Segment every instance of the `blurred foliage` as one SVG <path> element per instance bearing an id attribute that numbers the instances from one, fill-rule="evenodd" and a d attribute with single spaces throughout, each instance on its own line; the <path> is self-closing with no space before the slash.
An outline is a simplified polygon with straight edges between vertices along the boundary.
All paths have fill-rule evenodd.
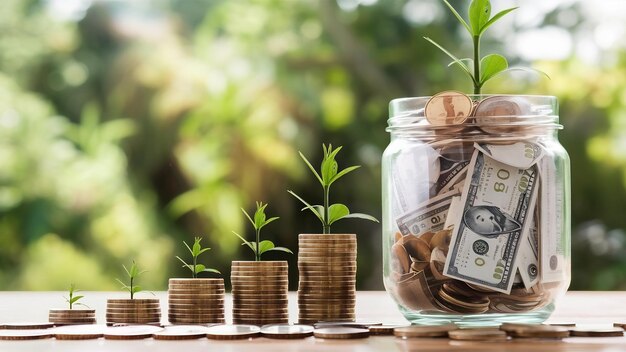
<path id="1" fill-rule="evenodd" d="M 437 50 L 422 39 L 426 34 L 446 46 L 464 46 L 456 20 L 450 15 L 419 22 L 406 13 L 416 1 L 379 1 L 365 6 L 349 0 L 334 1 L 222 0 L 128 2 L 95 0 L 89 7 L 75 9 L 69 20 L 52 11 L 64 1 L 4 0 L 0 18 L 0 286 L 4 289 L 65 289 L 71 281 L 86 290 L 118 289 L 114 279 L 122 274 L 120 264 L 134 261 L 150 270 L 142 280 L 145 290 L 165 289 L 167 278 L 187 275 L 174 257 L 185 252 L 182 242 L 204 235 L 206 245 L 213 248 L 205 263 L 228 276 L 231 259 L 252 259 L 230 232 L 246 232 L 240 206 L 251 212 L 256 199 L 273 204 L 268 211 L 281 217 L 280 227 L 265 235 L 289 248 L 297 248 L 297 233 L 319 232 L 319 225 L 286 191 L 287 187 L 311 201 L 321 198 L 297 155 L 300 150 L 318 164 L 322 142 L 345 146 L 340 163 L 364 165 L 348 182 L 340 181 L 334 189 L 333 201 L 341 201 L 357 212 L 380 214 L 380 157 L 389 139 L 385 127 L 388 101 L 399 96 L 427 95 L 446 89 L 470 90 L 468 84 Z M 550 74 L 552 80 L 500 77 L 485 88 L 488 92 L 549 94 L 559 96 L 564 130 L 559 136 L 572 157 L 574 289 L 613 289 L 626 287 L 626 262 L 623 257 L 626 199 L 626 55 L 616 49 L 616 61 L 594 67 L 575 57 L 562 61 L 542 61 L 529 64 Z M 332 230 L 359 233 L 359 289 L 382 289 L 380 225 L 362 221 L 347 221 Z M 502 47 L 500 41 L 485 37 L 484 49 Z M 433 13 L 445 13 L 441 2 L 429 1 Z M 544 15 L 544 24 L 555 24 L 555 12 Z M 580 11 L 574 4 L 554 11 Z M 583 29 L 594 24 L 579 22 L 575 25 Z"/>

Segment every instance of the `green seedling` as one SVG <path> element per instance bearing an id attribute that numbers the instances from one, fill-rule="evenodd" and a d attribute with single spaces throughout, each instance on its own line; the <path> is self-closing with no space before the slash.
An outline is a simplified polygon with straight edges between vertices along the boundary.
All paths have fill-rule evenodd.
<path id="1" fill-rule="evenodd" d="M 252 218 L 242 207 L 242 211 L 255 229 L 256 237 L 255 242 L 250 242 L 246 240 L 239 234 L 233 231 L 233 233 L 243 241 L 242 245 L 246 245 L 255 253 L 255 261 L 260 261 L 263 253 L 271 251 L 280 251 L 292 254 L 294 253 L 286 247 L 276 247 L 272 241 L 268 240 L 260 240 L 260 232 L 263 227 L 272 222 L 279 219 L 278 217 L 272 217 L 267 219 L 265 212 L 265 208 L 269 205 L 261 202 L 256 202 L 257 208 Z"/>
<path id="2" fill-rule="evenodd" d="M 326 234 L 330 233 L 330 226 L 337 221 L 346 218 L 359 218 L 377 222 L 379 221 L 370 215 L 359 213 L 351 213 L 346 205 L 338 203 L 330 204 L 330 188 L 333 183 L 350 172 L 354 171 L 360 167 L 359 165 L 348 167 L 340 171 L 338 169 L 338 164 L 335 158 L 338 153 L 342 148 L 341 146 L 333 150 L 332 145 L 327 146 L 322 144 L 324 154 L 319 173 L 316 170 L 304 155 L 300 151 L 300 156 L 315 176 L 323 188 L 323 205 L 311 205 L 291 190 L 287 191 L 305 205 L 303 211 L 307 209 L 311 211 L 321 221 L 323 228 L 323 233 Z"/>
<path id="3" fill-rule="evenodd" d="M 199 255 L 211 249 L 209 248 L 202 248 L 200 244 L 201 238 L 196 236 L 194 243 L 192 247 L 189 247 L 187 243 L 183 241 L 184 244 L 189 251 L 192 257 L 192 264 L 187 264 L 183 259 L 178 256 L 175 257 L 184 264 L 182 266 L 188 268 L 192 274 L 192 278 L 197 278 L 198 274 L 203 272 L 207 272 L 221 274 L 218 270 L 211 268 L 207 268 L 205 265 L 197 263 Z"/>
<path id="4" fill-rule="evenodd" d="M 125 265 L 122 265 L 129 279 L 129 285 L 126 284 L 119 279 L 115 279 L 122 285 L 122 288 L 130 293 L 130 299 L 134 299 L 135 294 L 142 291 L 141 287 L 135 284 L 135 280 L 142 274 L 147 271 L 139 271 L 138 267 L 134 259 L 131 266 L 129 270 Z"/>
<path id="5" fill-rule="evenodd" d="M 486 82 L 495 77 L 506 72 L 517 70 L 537 72 L 547 77 L 543 72 L 529 68 L 519 67 L 509 68 L 507 59 L 503 56 L 498 54 L 491 54 L 481 57 L 480 50 L 480 45 L 481 37 L 488 28 L 504 16 L 518 8 L 514 7 L 503 10 L 491 17 L 491 4 L 489 0 L 472 0 L 470 4 L 468 13 L 469 25 L 447 0 L 442 0 L 471 36 L 473 43 L 473 58 L 466 58 L 460 59 L 447 50 L 430 38 L 423 37 L 428 41 L 434 45 L 453 60 L 448 66 L 458 65 L 469 77 L 472 81 L 474 88 L 474 94 L 481 94 L 482 88 Z"/>
<path id="6" fill-rule="evenodd" d="M 64 298 L 69 305 L 69 309 L 72 310 L 75 305 L 77 305 L 84 306 L 88 308 L 85 304 L 78 302 L 81 299 L 85 297 L 82 295 L 77 295 L 75 294 L 81 291 L 77 290 L 74 284 L 71 284 L 68 291 L 68 296 Z"/>

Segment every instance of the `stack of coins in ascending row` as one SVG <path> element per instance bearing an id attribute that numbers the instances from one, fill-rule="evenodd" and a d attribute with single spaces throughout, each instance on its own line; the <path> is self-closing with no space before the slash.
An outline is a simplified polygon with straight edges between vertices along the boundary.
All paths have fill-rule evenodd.
<path id="1" fill-rule="evenodd" d="M 225 323 L 224 314 L 224 282 L 222 278 L 217 279 L 205 278 L 196 278 L 192 279 L 170 279 L 168 291 L 168 320 L 173 324 L 221 324 Z"/>
<path id="2" fill-rule="evenodd" d="M 108 299 L 107 304 L 106 317 L 107 325 L 111 325 L 120 323 L 129 324 L 160 324 L 161 313 L 160 312 L 160 304 L 158 299 Z"/>
<path id="3" fill-rule="evenodd" d="M 321 321 L 355 321 L 355 307 L 356 259 L 357 253 L 356 234 L 300 234 L 299 239 L 298 268 L 300 278 L 298 292 L 299 324 L 309 324 Z"/>
<path id="4" fill-rule="evenodd" d="M 240 261 L 232 261 L 231 275 L 233 306 L 233 324 L 244 324 L 259 325 L 288 323 L 289 318 L 288 311 L 288 263 L 284 261 L 260 261 L 256 262 Z"/>
<path id="5" fill-rule="evenodd" d="M 57 326 L 62 325 L 85 324 L 96 324 L 95 310 L 89 309 L 51 309 L 49 312 L 49 321 Z"/>

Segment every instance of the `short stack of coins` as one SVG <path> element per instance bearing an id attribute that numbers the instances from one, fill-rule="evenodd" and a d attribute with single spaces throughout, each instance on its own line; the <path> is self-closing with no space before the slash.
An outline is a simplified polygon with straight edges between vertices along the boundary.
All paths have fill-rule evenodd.
<path id="1" fill-rule="evenodd" d="M 51 309 L 49 312 L 49 321 L 55 325 L 59 326 L 64 325 L 89 324 L 95 324 L 96 322 L 95 310 L 91 309 Z"/>
<path id="2" fill-rule="evenodd" d="M 299 272 L 298 303 L 300 324 L 310 324 L 320 321 L 355 321 L 355 299 L 357 242 L 355 234 L 299 234 L 298 268 Z"/>
<path id="3" fill-rule="evenodd" d="M 225 294 L 224 281 L 222 278 L 196 278 L 192 279 L 170 279 L 168 290 L 168 319 L 171 324 L 221 324 L 225 323 L 224 314 L 224 292 Z"/>
<path id="4" fill-rule="evenodd" d="M 263 325 L 270 324 L 287 324 L 289 319 L 288 310 L 288 263 L 284 261 L 260 261 L 256 262 L 244 261 L 233 261 L 231 272 L 232 295 L 233 301 L 233 324 Z"/>
<path id="5" fill-rule="evenodd" d="M 120 324 L 151 324 L 155 325 L 160 324 L 161 313 L 160 308 L 160 304 L 158 299 L 107 299 L 106 321 L 107 325 Z"/>

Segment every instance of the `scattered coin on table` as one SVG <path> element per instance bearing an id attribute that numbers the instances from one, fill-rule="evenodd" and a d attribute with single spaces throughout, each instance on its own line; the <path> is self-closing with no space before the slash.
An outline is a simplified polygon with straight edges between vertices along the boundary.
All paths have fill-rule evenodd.
<path id="1" fill-rule="evenodd" d="M 39 330 L 40 329 L 48 329 L 53 327 L 54 325 L 53 323 L 45 322 L 12 322 L 10 323 L 4 323 L 0 325 L 2 329 L 28 330 L 35 329 Z"/>
<path id="2" fill-rule="evenodd" d="M 624 336 L 624 329 L 615 327 L 613 328 L 589 328 L 591 329 L 583 328 L 574 328 L 569 330 L 571 336 L 584 337 L 615 337 Z"/>
<path id="3" fill-rule="evenodd" d="M 377 326 L 382 325 L 382 322 L 372 321 L 321 321 L 323 322 L 318 322 L 314 324 L 315 329 L 330 327 L 349 327 L 367 329 L 372 326 Z"/>
<path id="4" fill-rule="evenodd" d="M 503 341 L 507 340 L 507 333 L 503 331 L 496 328 L 471 328 L 469 329 L 458 329 L 449 331 L 448 335 L 450 339 L 464 341 Z"/>
<path id="5" fill-rule="evenodd" d="M 45 330 L 37 329 L 20 330 L 14 329 L 9 329 L 7 330 L 0 330 L 0 340 L 28 340 L 45 339 L 50 338 L 54 336 L 50 329 L 43 329 Z"/>
<path id="6" fill-rule="evenodd" d="M 103 334 L 105 339 L 117 340 L 135 340 L 140 339 L 151 338 L 154 334 L 163 330 L 163 328 L 157 326 L 149 325 L 127 325 L 129 326 L 109 327 L 104 330 Z"/>
<path id="7" fill-rule="evenodd" d="M 309 325 L 300 325 L 278 324 L 269 324 L 261 327 L 261 335 L 268 338 L 281 339 L 294 339 L 305 338 L 313 335 L 314 327 Z"/>
<path id="8" fill-rule="evenodd" d="M 325 328 L 315 329 L 314 334 L 315 338 L 334 339 L 350 339 L 367 338 L 369 335 L 369 330 L 367 329 L 356 328 L 346 327 L 331 327 Z"/>
<path id="9" fill-rule="evenodd" d="M 59 327 L 52 329 L 52 332 L 57 340 L 86 340 L 97 339 L 104 336 L 104 332 L 107 328 L 106 326 L 102 325 L 87 324 L 89 325 L 70 325 Z"/>
<path id="10" fill-rule="evenodd" d="M 505 323 L 499 328 L 510 336 L 518 338 L 537 338 L 556 339 L 565 338 L 570 335 L 569 329 L 567 327 L 536 324 L 516 324 Z"/>
<path id="11" fill-rule="evenodd" d="M 408 325 L 398 324 L 381 324 L 383 325 L 379 325 L 369 326 L 370 335 L 393 335 L 394 333 L 394 329 L 397 328 L 405 327 Z"/>
<path id="12" fill-rule="evenodd" d="M 393 334 L 397 337 L 407 338 L 430 337 L 447 337 L 449 331 L 458 329 L 457 325 L 450 323 L 451 324 L 439 325 L 433 325 L 429 326 L 425 325 L 417 325 L 395 328 Z"/>
<path id="13" fill-rule="evenodd" d="M 229 340 L 244 339 L 260 336 L 261 329 L 257 326 L 253 325 L 218 325 L 209 327 L 206 334 L 209 339 L 225 340 Z"/>
<path id="14" fill-rule="evenodd" d="M 189 340 L 202 338 L 206 337 L 208 327 L 199 325 L 174 325 L 170 326 L 166 326 L 162 331 L 157 332 L 152 335 L 155 340 Z"/>

